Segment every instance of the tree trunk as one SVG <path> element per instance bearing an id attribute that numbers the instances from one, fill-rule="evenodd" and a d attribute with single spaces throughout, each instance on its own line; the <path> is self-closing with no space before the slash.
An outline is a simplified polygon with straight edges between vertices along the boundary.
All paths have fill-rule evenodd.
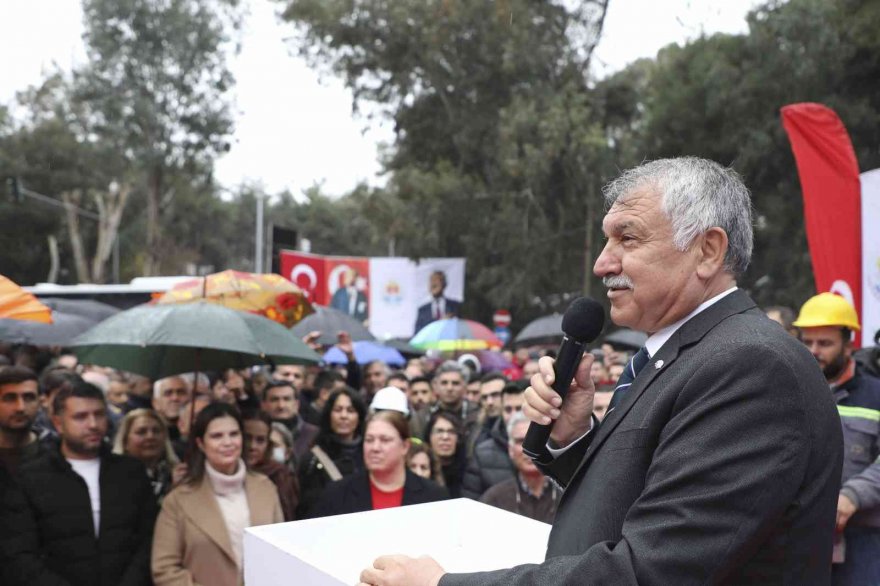
<path id="1" fill-rule="evenodd" d="M 81 200 L 81 192 L 77 190 L 73 192 L 63 192 L 61 196 L 65 204 L 65 211 L 71 247 L 74 255 L 75 266 L 77 274 L 77 281 L 80 283 L 87 283 L 91 282 L 80 231 L 77 209 Z"/>
<path id="2" fill-rule="evenodd" d="M 146 258 L 143 269 L 144 276 L 154 276 L 160 274 L 160 262 L 161 258 L 160 247 L 161 243 L 160 220 L 160 201 L 162 193 L 162 167 L 156 166 L 150 173 L 147 194 L 147 219 Z"/>
<path id="3" fill-rule="evenodd" d="M 127 203 L 131 190 L 129 184 L 124 184 L 118 187 L 112 186 L 104 193 L 94 193 L 100 216 L 95 254 L 92 261 L 92 276 L 95 283 L 102 283 L 106 281 L 106 269 L 114 248 L 114 244 L 118 236 L 119 227 L 124 209 Z"/>
<path id="4" fill-rule="evenodd" d="M 53 235 L 47 236 L 50 259 L 50 267 L 46 282 L 51 283 L 56 283 L 57 281 L 59 269 L 59 260 L 58 243 L 57 238 Z"/>

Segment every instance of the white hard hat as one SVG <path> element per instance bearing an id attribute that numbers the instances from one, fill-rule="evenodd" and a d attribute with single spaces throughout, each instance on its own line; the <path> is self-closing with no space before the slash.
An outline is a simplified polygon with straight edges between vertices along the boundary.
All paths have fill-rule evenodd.
<path id="1" fill-rule="evenodd" d="M 397 387 L 391 386 L 383 388 L 376 392 L 370 405 L 370 411 L 389 410 L 397 411 L 409 417 L 410 412 L 407 398 L 405 393 Z"/>

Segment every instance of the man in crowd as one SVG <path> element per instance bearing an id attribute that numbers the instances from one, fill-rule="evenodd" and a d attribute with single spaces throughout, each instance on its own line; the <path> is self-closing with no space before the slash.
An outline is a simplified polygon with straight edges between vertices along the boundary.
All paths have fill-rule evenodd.
<path id="1" fill-rule="evenodd" d="M 478 390 L 477 401 L 480 406 L 479 421 L 474 434 L 469 439 L 469 453 L 473 453 L 473 447 L 482 441 L 491 437 L 494 429 L 502 413 L 502 392 L 508 381 L 504 375 L 498 372 L 490 372 L 477 379 Z"/>
<path id="2" fill-rule="evenodd" d="M 393 386 L 399 389 L 404 392 L 408 397 L 409 391 L 409 379 L 402 371 L 398 371 L 393 373 L 388 377 L 387 382 L 387 386 Z"/>
<path id="3" fill-rule="evenodd" d="M 473 574 L 447 574 L 432 558 L 381 557 L 361 573 L 361 582 L 386 586 L 470 586 L 544 584 L 616 585 L 657 584 L 770 584 L 827 585 L 831 577 L 831 552 L 843 451 L 839 416 L 815 360 L 803 346 L 766 317 L 735 281 L 748 267 L 753 243 L 750 193 L 735 173 L 703 158 L 684 157 L 650 162 L 628 171 L 606 188 L 605 245 L 593 268 L 608 289 L 612 321 L 619 326 L 650 333 L 645 345 L 630 361 L 601 424 L 592 417 L 595 388 L 589 376 L 593 355 L 585 354 L 564 399 L 553 390 L 553 359 L 542 358 L 540 375 L 532 377 L 524 412 L 534 423 L 553 424 L 548 444 L 535 448 L 538 467 L 564 487 L 543 563 Z"/>
<path id="4" fill-rule="evenodd" d="M 522 444 L 527 432 L 530 422 L 521 412 L 517 412 L 507 423 L 508 454 L 516 473 L 510 477 L 489 488 L 480 499 L 484 503 L 546 523 L 552 523 L 560 495 L 555 485 L 537 468 L 532 460 L 522 452 Z"/>
<path id="5" fill-rule="evenodd" d="M 52 422 L 52 407 L 54 399 L 58 392 L 81 378 L 76 373 L 65 368 L 54 367 L 43 372 L 39 379 L 40 407 L 33 427 L 39 436 L 41 440 L 48 438 L 57 439 L 57 433 Z"/>
<path id="6" fill-rule="evenodd" d="M 615 383 L 606 382 L 598 383 L 594 383 L 596 390 L 593 400 L 593 414 L 596 419 L 601 422 L 605 417 L 615 390 Z"/>
<path id="7" fill-rule="evenodd" d="M 141 408 L 152 409 L 152 401 L 154 393 L 153 381 L 148 377 L 132 374 L 129 376 L 131 384 L 128 395 L 128 399 L 124 411 L 127 412 Z"/>
<path id="8" fill-rule="evenodd" d="M 853 358 L 852 332 L 859 330 L 858 316 L 852 305 L 842 297 L 831 293 L 823 293 L 813 297 L 805 303 L 793 325 L 800 329 L 802 341 L 817 360 L 830 387 L 843 425 L 844 457 L 842 484 L 838 498 L 836 529 L 838 533 L 837 555 L 833 568 L 832 583 L 836 586 L 852 586 L 877 583 L 880 578 L 880 463 L 877 459 L 880 454 L 880 380 L 867 374 Z"/>
<path id="9" fill-rule="evenodd" d="M 513 476 L 514 469 L 509 454 L 507 427 L 512 418 L 521 410 L 523 386 L 513 383 L 509 383 L 503 378 L 489 378 L 484 385 L 489 384 L 489 392 L 497 392 L 499 396 L 497 410 L 500 415 L 495 418 L 488 438 L 477 443 L 468 462 L 462 484 L 462 496 L 477 499 L 489 488 Z"/>
<path id="10" fill-rule="evenodd" d="M 408 397 L 413 408 L 416 411 L 430 407 L 436 400 L 431 383 L 431 379 L 423 376 L 412 379 L 410 383 L 410 390 Z"/>
<path id="11" fill-rule="evenodd" d="M 37 377 L 30 369 L 19 366 L 0 367 L 0 466 L 6 469 L 12 477 L 16 477 L 20 463 L 37 457 L 41 451 L 41 444 L 36 433 L 32 430 L 39 408 L 39 395 Z"/>
<path id="12" fill-rule="evenodd" d="M 297 392 L 302 390 L 305 380 L 305 366 L 296 364 L 278 364 L 272 372 L 272 378 L 273 382 L 287 382 L 291 384 Z"/>
<path id="13" fill-rule="evenodd" d="M 386 363 L 381 360 L 375 360 L 368 363 L 364 368 L 362 393 L 366 404 L 369 404 L 378 390 L 388 385 L 388 378 L 391 373 L 390 369 Z"/>
<path id="14" fill-rule="evenodd" d="M 479 415 L 479 406 L 465 399 L 465 390 L 467 381 L 465 368 L 453 360 L 444 361 L 436 370 L 432 382 L 432 390 L 437 399 L 435 403 L 418 414 L 422 420 L 418 425 L 420 429 L 425 429 L 428 419 L 436 412 L 441 410 L 457 416 L 462 423 L 464 430 L 462 438 L 468 438 L 476 427 Z"/>
<path id="15" fill-rule="evenodd" d="M 292 434 L 294 438 L 294 455 L 299 463 L 311 447 L 319 431 L 318 427 L 303 420 L 299 415 L 299 401 L 296 390 L 291 383 L 284 381 L 277 381 L 269 384 L 265 389 L 261 409 L 269 415 L 273 421 L 283 424 Z"/>
<path id="16" fill-rule="evenodd" d="M 190 386 L 182 376 L 172 376 L 157 380 L 154 384 L 153 408 L 163 419 L 167 425 L 169 432 L 169 439 L 173 442 L 180 438 L 179 424 L 182 408 L 191 401 L 192 395 Z"/>
<path id="17" fill-rule="evenodd" d="M 106 396 L 108 404 L 108 410 L 114 414 L 120 417 L 125 414 L 125 408 L 130 390 L 131 384 L 126 375 L 117 371 L 113 371 L 109 376 L 108 389 Z"/>
<path id="18" fill-rule="evenodd" d="M 104 395 L 97 387 L 83 381 L 77 381 L 57 393 L 53 410 L 54 424 L 60 435 L 59 448 L 21 466 L 15 487 L 8 487 L 0 502 L 0 571 L 3 585 L 28 586 L 36 584 L 111 584 L 123 586 L 147 586 L 151 584 L 149 562 L 152 532 L 158 507 L 142 463 L 129 457 L 112 454 L 103 444 L 108 422 Z"/>
<path id="19" fill-rule="evenodd" d="M 447 284 L 445 272 L 437 270 L 431 273 L 429 281 L 430 300 L 418 308 L 417 317 L 415 325 L 414 333 L 416 333 L 431 322 L 445 318 L 457 316 L 460 309 L 460 302 L 446 297 L 444 294 Z"/>

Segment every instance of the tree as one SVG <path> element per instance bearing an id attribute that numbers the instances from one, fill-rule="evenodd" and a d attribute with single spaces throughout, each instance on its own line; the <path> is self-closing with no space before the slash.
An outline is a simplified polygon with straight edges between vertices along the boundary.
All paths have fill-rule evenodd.
<path id="1" fill-rule="evenodd" d="M 300 51 L 314 66 L 340 74 L 355 95 L 355 110 L 364 102 L 376 104 L 395 121 L 396 139 L 384 162 L 390 177 L 387 188 L 353 196 L 380 234 L 388 235 L 396 253 L 416 258 L 427 256 L 468 256 L 467 311 L 485 318 L 500 304 L 524 319 L 536 311 L 532 302 L 554 291 L 581 289 L 583 280 L 586 203 L 582 195 L 592 192 L 597 201 L 603 136 L 592 120 L 586 76 L 592 51 L 600 36 L 608 1 L 584 1 L 576 4 L 519 0 L 476 2 L 406 0 L 390 3 L 377 0 L 295 0 L 288 3 L 284 16 L 298 26 Z"/>
<path id="2" fill-rule="evenodd" d="M 90 64 L 75 75 L 76 98 L 91 105 L 91 126 L 102 141 L 123 153 L 137 174 L 138 186 L 146 196 L 146 248 L 143 266 L 144 275 L 159 274 L 163 257 L 170 251 L 162 236 L 162 219 L 174 197 L 174 174 L 210 173 L 212 159 L 228 149 L 227 137 L 232 129 L 232 119 L 226 93 L 234 82 L 225 62 L 238 22 L 237 0 L 170 0 L 164 3 L 145 0 L 84 0 L 85 40 Z"/>

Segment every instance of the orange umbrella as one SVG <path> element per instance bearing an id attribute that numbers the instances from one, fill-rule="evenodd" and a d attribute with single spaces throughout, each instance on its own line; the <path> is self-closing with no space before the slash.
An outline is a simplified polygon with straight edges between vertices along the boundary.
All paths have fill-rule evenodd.
<path id="1" fill-rule="evenodd" d="M 0 318 L 6 318 L 52 324 L 51 309 L 37 300 L 37 298 L 4 276 L 0 274 Z"/>
<path id="2" fill-rule="evenodd" d="M 157 304 L 178 304 L 194 302 L 202 299 L 233 309 L 246 311 L 264 316 L 288 327 L 292 326 L 314 311 L 301 289 L 285 278 L 277 274 L 258 274 L 229 270 L 202 277 L 196 278 L 178 284 L 157 299 Z"/>

